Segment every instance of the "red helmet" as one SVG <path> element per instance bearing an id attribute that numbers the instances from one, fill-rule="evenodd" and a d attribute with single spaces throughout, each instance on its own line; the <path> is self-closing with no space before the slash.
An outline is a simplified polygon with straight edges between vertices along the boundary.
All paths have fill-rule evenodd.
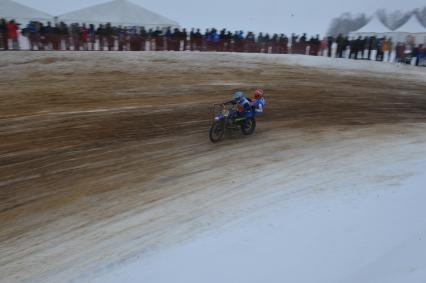
<path id="1" fill-rule="evenodd" d="M 261 99 L 264 95 L 264 91 L 261 89 L 257 89 L 255 92 L 255 99 Z"/>

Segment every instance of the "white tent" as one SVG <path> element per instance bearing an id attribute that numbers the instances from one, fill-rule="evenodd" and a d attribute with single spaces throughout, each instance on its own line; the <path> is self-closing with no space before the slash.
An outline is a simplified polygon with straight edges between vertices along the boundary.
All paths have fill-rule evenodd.
<path id="1" fill-rule="evenodd" d="M 353 37 L 363 36 L 367 36 L 378 35 L 378 36 L 383 35 L 389 32 L 391 32 L 391 30 L 384 25 L 380 20 L 377 15 L 374 15 L 370 21 L 363 27 L 357 31 L 351 33 L 350 35 Z"/>
<path id="2" fill-rule="evenodd" d="M 67 23 L 74 23 L 99 24 L 111 23 L 112 25 L 133 26 L 142 26 L 151 28 L 160 27 L 179 27 L 178 23 L 174 21 L 148 10 L 127 0 L 114 0 L 109 2 L 89 7 L 65 14 L 59 16 L 59 21 L 63 21 Z"/>
<path id="3" fill-rule="evenodd" d="M 54 18 L 50 15 L 41 11 L 32 8 L 10 0 L 0 0 L 0 18 L 4 18 L 8 20 L 12 20 L 13 19 L 25 26 L 29 22 L 34 20 L 43 22 L 52 21 Z"/>
<path id="4" fill-rule="evenodd" d="M 426 29 L 420 22 L 417 17 L 413 14 L 405 24 L 393 31 L 388 34 L 388 36 L 392 37 L 394 41 L 401 42 L 413 41 L 418 44 L 422 44 L 426 42 Z"/>
<path id="5" fill-rule="evenodd" d="M 413 14 L 407 22 L 403 25 L 394 31 L 395 32 L 415 33 L 426 33 L 426 29 L 419 21 L 417 17 Z"/>

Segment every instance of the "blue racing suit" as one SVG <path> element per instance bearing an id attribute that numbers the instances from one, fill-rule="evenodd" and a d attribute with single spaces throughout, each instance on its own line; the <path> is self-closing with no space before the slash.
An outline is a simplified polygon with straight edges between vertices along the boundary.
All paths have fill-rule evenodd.
<path id="1" fill-rule="evenodd" d="M 253 109 L 254 107 L 255 116 L 261 116 L 263 113 L 266 102 L 264 98 L 261 98 L 256 100 L 252 103 Z"/>
<path id="2" fill-rule="evenodd" d="M 240 118 L 244 117 L 245 118 L 249 118 L 253 117 L 252 105 L 248 99 L 244 97 L 243 97 L 238 100 L 233 100 L 226 103 L 224 104 L 230 104 L 237 105 L 238 107 L 238 112 L 236 112 L 236 117 Z"/>

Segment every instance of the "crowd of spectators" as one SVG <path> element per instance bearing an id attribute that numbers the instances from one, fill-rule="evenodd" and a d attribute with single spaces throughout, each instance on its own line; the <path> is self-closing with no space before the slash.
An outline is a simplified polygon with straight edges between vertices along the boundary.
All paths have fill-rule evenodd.
<path id="1" fill-rule="evenodd" d="M 0 50 L 19 50 L 19 32 L 29 41 L 29 50 L 65 50 L 92 51 L 96 50 L 121 51 L 181 51 L 185 50 L 199 51 L 240 52 L 284 54 L 298 54 L 356 59 L 364 59 L 382 61 L 389 61 L 419 65 L 426 65 L 425 58 L 425 46 L 407 42 L 395 44 L 390 38 L 378 38 L 374 36 L 354 39 L 340 35 L 336 38 L 330 37 L 320 39 L 319 35 L 308 38 L 306 34 L 299 36 L 294 34 L 289 37 L 283 34 L 268 34 L 238 31 L 234 32 L 226 30 L 209 29 L 202 33 L 199 29 L 188 30 L 175 28 L 155 29 L 146 29 L 142 27 L 131 27 L 113 26 L 109 23 L 97 26 L 82 24 L 49 23 L 45 24 L 33 21 L 21 29 L 20 25 L 12 21 L 0 20 Z"/>
<path id="2" fill-rule="evenodd" d="M 321 44 L 320 51 L 320 56 L 327 52 L 327 56 L 331 56 L 339 58 L 346 58 L 358 60 L 370 60 L 408 64 L 426 66 L 426 46 L 422 44 L 415 44 L 414 38 L 409 38 L 404 42 L 393 42 L 391 37 L 381 37 L 372 36 L 366 37 L 361 37 L 350 39 L 341 35 L 335 38 L 331 37 L 324 38 Z M 331 53 L 335 49 L 335 54 Z"/>

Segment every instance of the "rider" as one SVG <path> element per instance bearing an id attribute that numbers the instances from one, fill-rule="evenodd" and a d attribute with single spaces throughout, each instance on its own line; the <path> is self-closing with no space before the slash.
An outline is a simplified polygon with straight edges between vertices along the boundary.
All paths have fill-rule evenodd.
<path id="1" fill-rule="evenodd" d="M 244 92 L 238 91 L 233 94 L 233 100 L 230 101 L 225 103 L 226 106 L 226 104 L 230 104 L 237 105 L 238 109 L 238 112 L 236 113 L 237 117 L 251 118 L 253 115 L 251 102 L 245 97 Z"/>
<path id="2" fill-rule="evenodd" d="M 264 107 L 266 103 L 265 99 L 264 98 L 264 91 L 261 89 L 257 89 L 255 92 L 254 96 L 254 100 L 251 103 L 252 107 L 253 106 L 255 113 L 256 116 L 259 116 L 263 114 Z"/>

